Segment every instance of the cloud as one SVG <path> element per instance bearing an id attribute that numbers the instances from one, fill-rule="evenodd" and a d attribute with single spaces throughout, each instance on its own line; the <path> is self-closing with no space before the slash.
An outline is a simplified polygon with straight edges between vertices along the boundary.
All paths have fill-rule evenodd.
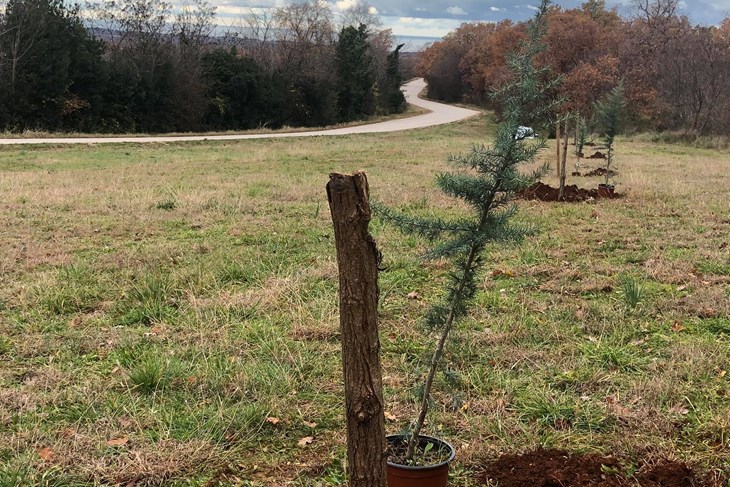
<path id="1" fill-rule="evenodd" d="M 448 14 L 460 16 L 468 15 L 468 13 L 460 7 L 456 6 L 452 6 L 446 9 L 446 10 Z"/>
<path id="2" fill-rule="evenodd" d="M 491 8 L 490 6 L 490 11 L 494 12 L 498 12 L 506 10 L 507 9 L 501 9 L 497 7 L 492 6 Z"/>

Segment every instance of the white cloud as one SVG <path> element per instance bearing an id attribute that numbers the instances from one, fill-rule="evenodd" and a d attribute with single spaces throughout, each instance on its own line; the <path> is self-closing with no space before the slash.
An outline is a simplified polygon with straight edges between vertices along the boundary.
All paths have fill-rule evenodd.
<path id="1" fill-rule="evenodd" d="M 340 10 L 346 10 L 356 5 L 356 0 L 340 0 L 336 2 L 335 3 L 335 7 Z"/>
<path id="2" fill-rule="evenodd" d="M 464 21 L 461 20 L 440 18 L 432 19 L 412 17 L 401 17 L 381 16 L 385 28 L 391 28 L 396 35 L 412 36 L 417 37 L 442 37 L 454 30 Z"/>
<path id="3" fill-rule="evenodd" d="M 456 6 L 452 6 L 452 7 L 447 8 L 446 12 L 452 15 L 458 15 L 462 16 L 463 15 L 467 15 L 467 12 L 465 11 L 460 7 Z"/>
<path id="4" fill-rule="evenodd" d="M 491 8 L 490 6 L 490 11 L 494 12 L 498 12 L 503 11 L 506 9 L 502 9 L 497 7 L 492 6 Z"/>
<path id="5" fill-rule="evenodd" d="M 373 6 L 370 6 L 368 12 L 372 15 L 378 15 L 379 13 L 377 9 Z"/>
<path id="6" fill-rule="evenodd" d="M 526 8 L 536 11 L 539 11 L 539 8 L 537 6 L 531 5 L 527 5 Z"/>

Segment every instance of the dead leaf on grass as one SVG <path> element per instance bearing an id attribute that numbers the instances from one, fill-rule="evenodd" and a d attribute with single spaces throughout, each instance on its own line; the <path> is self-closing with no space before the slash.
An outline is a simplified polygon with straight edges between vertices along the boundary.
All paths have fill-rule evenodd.
<path id="1" fill-rule="evenodd" d="M 689 414 L 689 409 L 680 404 L 681 405 L 676 405 L 669 409 L 669 412 L 675 414 L 684 415 L 682 416 Z"/>
<path id="2" fill-rule="evenodd" d="M 385 419 L 389 421 L 397 421 L 398 418 L 393 414 L 389 412 L 385 412 L 384 415 Z"/>
<path id="3" fill-rule="evenodd" d="M 314 422 L 303 421 L 303 424 L 308 427 L 314 429 L 312 428 L 316 428 L 317 424 L 318 423 Z"/>
<path id="4" fill-rule="evenodd" d="M 38 453 L 39 457 L 44 461 L 51 461 L 54 455 L 53 449 L 46 447 L 38 449 Z"/>
<path id="5" fill-rule="evenodd" d="M 302 438 L 297 442 L 297 446 L 302 447 L 313 443 L 314 439 L 315 438 L 311 436 L 307 436 Z"/>
<path id="6" fill-rule="evenodd" d="M 409 293 L 408 292 L 407 297 L 408 299 L 417 300 L 421 298 L 420 294 L 418 292 L 414 291 Z"/>
<path id="7" fill-rule="evenodd" d="M 272 425 L 276 425 L 280 423 L 281 420 L 279 418 L 275 417 L 267 417 L 266 420 L 266 422 L 272 424 Z"/>
<path id="8" fill-rule="evenodd" d="M 106 446 L 123 446 L 127 444 L 130 438 L 126 437 L 118 437 L 120 438 L 111 439 L 106 442 Z"/>

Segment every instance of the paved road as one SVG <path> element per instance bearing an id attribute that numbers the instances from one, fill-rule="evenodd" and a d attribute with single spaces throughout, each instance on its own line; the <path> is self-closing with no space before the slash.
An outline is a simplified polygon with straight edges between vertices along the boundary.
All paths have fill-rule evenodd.
<path id="1" fill-rule="evenodd" d="M 122 143 L 177 142 L 181 141 L 230 140 L 295 137 L 342 135 L 364 133 L 378 133 L 408 130 L 433 126 L 455 122 L 469 118 L 480 113 L 475 111 L 420 99 L 418 95 L 426 86 L 425 81 L 420 77 L 404 85 L 404 91 L 407 101 L 416 106 L 431 110 L 428 113 L 411 117 L 370 124 L 333 129 L 301 132 L 254 134 L 221 135 L 167 136 L 111 137 L 55 138 L 0 139 L 0 145 L 61 144 Z"/>

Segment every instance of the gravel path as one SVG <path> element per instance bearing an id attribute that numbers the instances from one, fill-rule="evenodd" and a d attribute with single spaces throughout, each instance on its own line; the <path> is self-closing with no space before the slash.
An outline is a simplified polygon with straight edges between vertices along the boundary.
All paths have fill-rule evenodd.
<path id="1" fill-rule="evenodd" d="M 157 136 L 122 137 L 85 137 L 63 138 L 32 138 L 0 139 L 0 145 L 64 144 L 123 143 L 141 143 L 164 142 L 231 140 L 321 136 L 342 135 L 365 133 L 376 133 L 402 131 L 433 126 L 455 122 L 475 116 L 480 112 L 425 100 L 418 97 L 419 93 L 425 88 L 426 84 L 422 77 L 405 84 L 403 88 L 408 103 L 429 110 L 426 114 L 376 123 L 342 128 L 301 132 L 227 135 Z"/>

